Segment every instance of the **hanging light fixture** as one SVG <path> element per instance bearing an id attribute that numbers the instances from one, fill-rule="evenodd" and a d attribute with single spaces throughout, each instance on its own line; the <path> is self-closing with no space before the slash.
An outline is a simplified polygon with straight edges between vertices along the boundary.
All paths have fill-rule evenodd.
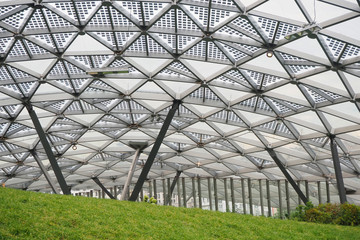
<path id="1" fill-rule="evenodd" d="M 74 150 L 77 150 L 77 147 L 75 142 L 72 146 L 73 151 Z"/>
<path id="2" fill-rule="evenodd" d="M 266 56 L 269 58 L 271 58 L 272 57 L 274 53 L 272 49 L 271 51 L 270 49 L 266 52 Z"/>

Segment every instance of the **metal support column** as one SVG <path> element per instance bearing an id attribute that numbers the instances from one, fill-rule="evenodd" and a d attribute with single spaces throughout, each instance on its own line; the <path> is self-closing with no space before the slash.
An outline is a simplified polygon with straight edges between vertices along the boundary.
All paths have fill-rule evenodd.
<path id="1" fill-rule="evenodd" d="M 330 201 L 330 189 L 329 182 L 327 179 L 326 184 L 326 189 L 327 199 L 327 203 L 330 203 L 331 199 Z"/>
<path id="2" fill-rule="evenodd" d="M 41 142 L 44 149 L 54 172 L 63 194 L 70 195 L 71 193 L 70 189 L 67 185 L 64 177 L 52 151 L 51 147 L 48 141 L 44 131 L 38 118 L 32 106 L 29 102 L 24 103 L 33 123 Z"/>
<path id="3" fill-rule="evenodd" d="M 193 176 L 192 181 L 192 193 L 194 204 L 195 209 L 197 207 L 196 200 L 196 194 L 195 183 L 195 179 Z"/>
<path id="4" fill-rule="evenodd" d="M 322 203 L 321 188 L 321 182 L 319 181 L 317 182 L 318 190 L 318 199 L 320 205 Z"/>
<path id="5" fill-rule="evenodd" d="M 264 207 L 263 196 L 262 181 L 263 180 L 259 179 L 259 189 L 260 201 L 261 215 L 264 216 Z"/>
<path id="6" fill-rule="evenodd" d="M 252 179 L 248 178 L 248 190 L 249 204 L 250 214 L 253 215 L 253 211 L 252 198 L 252 187 L 251 180 Z"/>
<path id="7" fill-rule="evenodd" d="M 305 203 L 305 205 L 308 200 L 308 198 L 303 194 L 301 190 L 297 185 L 293 179 L 290 175 L 285 168 L 283 164 L 278 157 L 275 152 L 272 148 L 267 148 L 266 150 L 273 159 L 284 175 L 289 182 L 302 200 Z"/>
<path id="8" fill-rule="evenodd" d="M 178 202 L 178 207 L 181 207 L 181 192 L 180 179 L 178 178 L 176 186 L 177 188 Z"/>
<path id="9" fill-rule="evenodd" d="M 153 197 L 152 185 L 152 181 L 150 179 L 148 182 L 149 196 L 149 198 Z M 143 191 L 143 188 L 142 189 Z"/>
<path id="10" fill-rule="evenodd" d="M 271 207 L 271 203 L 270 188 L 270 183 L 268 179 L 266 181 L 267 200 L 268 212 L 268 217 L 271 217 L 272 215 Z"/>
<path id="11" fill-rule="evenodd" d="M 301 189 L 301 182 L 299 179 L 297 182 L 298 187 Z M 302 204 L 301 203 L 301 199 L 299 195 L 298 196 L 298 205 Z"/>
<path id="12" fill-rule="evenodd" d="M 134 202 L 137 198 L 145 180 L 146 180 L 148 174 L 154 161 L 160 147 L 167 131 L 169 127 L 174 115 L 180 104 L 180 100 L 174 100 L 172 107 L 168 113 L 156 140 L 153 146 L 151 151 L 148 156 L 147 160 L 139 177 L 131 196 L 130 196 L 129 200 Z"/>
<path id="13" fill-rule="evenodd" d="M 305 180 L 305 187 L 306 197 L 308 200 L 309 201 L 310 201 L 310 197 L 309 184 L 307 180 Z"/>
<path id="14" fill-rule="evenodd" d="M 170 205 L 171 207 L 172 203 L 172 193 L 171 189 L 170 178 L 167 178 L 167 193 L 168 191 L 167 200 L 167 205 Z"/>
<path id="15" fill-rule="evenodd" d="M 279 205 L 279 215 L 280 219 L 283 219 L 282 208 L 282 197 L 281 184 L 281 180 L 276 181 L 278 182 L 278 189 Z"/>
<path id="16" fill-rule="evenodd" d="M 230 188 L 231 194 L 232 208 L 232 212 L 235 213 L 236 211 L 235 197 L 234 184 L 233 178 L 230 178 Z"/>
<path id="17" fill-rule="evenodd" d="M 227 184 L 227 180 L 226 178 L 222 179 L 224 180 L 224 190 L 225 200 L 226 212 L 230 212 L 229 205 L 228 193 Z"/>
<path id="18" fill-rule="evenodd" d="M 182 183 L 183 197 L 183 207 L 187 208 L 185 207 L 187 207 L 186 195 L 186 191 L 185 178 L 182 178 Z"/>
<path id="19" fill-rule="evenodd" d="M 53 180 L 50 176 L 47 170 L 40 159 L 35 151 L 36 150 L 30 150 L 31 155 L 33 156 L 39 166 L 47 181 L 54 192 L 54 193 L 59 194 L 60 194 L 59 190 L 57 189 Z"/>
<path id="20" fill-rule="evenodd" d="M 167 199 L 166 188 L 166 183 L 165 179 L 162 179 L 162 183 L 163 193 L 163 202 L 164 200 L 163 205 L 164 205 L 168 204 L 166 203 Z"/>
<path id="21" fill-rule="evenodd" d="M 157 190 L 156 181 L 154 178 L 153 183 L 154 197 L 155 199 L 159 198 L 157 196 Z"/>
<path id="22" fill-rule="evenodd" d="M 337 145 L 335 139 L 335 135 L 331 135 L 330 138 L 331 153 L 332 153 L 333 162 L 336 178 L 337 186 L 339 194 L 340 202 L 341 203 L 343 204 L 344 203 L 347 201 L 346 197 L 346 193 L 344 185 L 340 163 L 337 149 Z"/>
<path id="23" fill-rule="evenodd" d="M 285 192 L 286 196 L 287 212 L 287 218 L 290 218 L 290 197 L 289 186 L 288 181 L 285 181 Z"/>
<path id="24" fill-rule="evenodd" d="M 135 171 L 137 162 L 138 162 L 139 157 L 141 152 L 141 148 L 138 148 L 135 153 L 129 170 L 127 178 L 124 185 L 124 188 L 121 195 L 120 200 L 124 200 L 128 198 L 127 193 Z"/>
<path id="25" fill-rule="evenodd" d="M 202 202 L 201 187 L 201 178 L 199 177 L 197 178 L 198 188 L 198 194 L 199 208 L 203 209 L 202 208 Z"/>
<path id="26" fill-rule="evenodd" d="M 117 195 L 118 191 L 117 192 L 118 188 L 117 186 L 114 186 L 114 195 L 115 199 L 117 199 Z"/>
<path id="27" fill-rule="evenodd" d="M 216 211 L 218 211 L 218 200 L 217 187 L 217 183 L 216 178 L 213 178 L 214 192 L 215 208 Z"/>
<path id="28" fill-rule="evenodd" d="M 171 205 L 171 200 L 174 189 L 177 182 L 182 171 L 177 171 L 176 176 L 175 176 L 171 185 L 170 190 L 168 196 L 168 204 Z M 168 179 L 168 184 L 170 183 L 170 179 Z"/>
<path id="29" fill-rule="evenodd" d="M 244 179 L 241 179 L 241 185 L 242 193 L 243 209 L 243 214 L 246 214 L 246 199 L 245 190 L 245 186 Z"/>
<path id="30" fill-rule="evenodd" d="M 208 189 L 209 203 L 210 210 L 213 210 L 212 199 L 211 183 L 211 178 L 206 179 L 208 180 Z"/>
<path id="31" fill-rule="evenodd" d="M 99 187 L 100 185 L 100 187 L 103 191 L 103 198 L 105 198 L 104 195 L 105 192 L 111 199 L 115 199 L 115 198 L 104 186 L 97 177 L 93 177 L 92 179 Z"/>

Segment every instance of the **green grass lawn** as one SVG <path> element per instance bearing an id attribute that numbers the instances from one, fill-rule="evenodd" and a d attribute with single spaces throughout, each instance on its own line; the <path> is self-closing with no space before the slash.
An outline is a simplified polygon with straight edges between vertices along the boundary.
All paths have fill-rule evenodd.
<path id="1" fill-rule="evenodd" d="M 360 227 L 354 227 L 331 225 L 326 225 L 275 219 L 230 213 L 225 213 L 196 209 L 189 209 L 154 205 L 143 203 L 58 195 L 45 194 L 4 188 L 0 188 L 0 239 L 197 239 L 310 239 L 360 239 Z"/>

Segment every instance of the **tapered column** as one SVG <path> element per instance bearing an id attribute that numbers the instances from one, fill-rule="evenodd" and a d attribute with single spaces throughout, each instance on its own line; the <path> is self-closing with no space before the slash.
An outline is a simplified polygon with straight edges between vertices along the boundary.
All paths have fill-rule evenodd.
<path id="1" fill-rule="evenodd" d="M 129 187 L 130 184 L 132 180 L 136 167 L 136 165 L 138 161 L 141 151 L 141 150 L 139 147 L 136 151 L 131 164 L 128 174 L 128 176 L 125 182 L 124 187 L 124 188 L 121 195 L 120 200 L 124 200 L 128 198 L 127 194 Z"/>
<path id="2" fill-rule="evenodd" d="M 186 192 L 185 178 L 182 178 L 182 183 L 183 197 L 183 207 L 187 208 L 185 207 L 187 207 Z"/>
<path id="3" fill-rule="evenodd" d="M 232 208 L 232 212 L 235 213 L 236 211 L 235 195 L 234 186 L 234 182 L 233 178 L 230 178 L 230 184 L 231 194 Z"/>
<path id="4" fill-rule="evenodd" d="M 264 216 L 264 209 L 263 194 L 262 181 L 263 180 L 259 179 L 259 189 L 260 201 L 261 215 Z"/>
<path id="5" fill-rule="evenodd" d="M 202 208 L 202 202 L 201 187 L 201 178 L 199 177 L 197 178 L 198 188 L 198 194 L 199 208 L 203 209 Z"/>
<path id="6" fill-rule="evenodd" d="M 248 188 L 249 204 L 250 214 L 253 215 L 253 211 L 252 196 L 252 187 L 251 180 L 249 177 L 248 182 Z"/>
<path id="7" fill-rule="evenodd" d="M 327 203 L 330 203 L 331 199 L 330 201 L 330 189 L 329 182 L 327 179 L 326 184 L 326 189 L 327 199 Z"/>
<path id="8" fill-rule="evenodd" d="M 288 181 L 285 181 L 285 189 L 286 197 L 287 211 L 287 215 L 289 219 L 290 216 L 290 195 Z"/>
<path id="9" fill-rule="evenodd" d="M 197 207 L 196 198 L 196 192 L 195 183 L 195 179 L 193 176 L 192 181 L 192 191 L 193 199 L 194 207 L 196 208 Z"/>
<path id="10" fill-rule="evenodd" d="M 241 187 L 242 193 L 243 209 L 243 214 L 246 214 L 247 210 L 246 212 L 246 199 L 245 190 L 245 186 L 244 179 L 241 179 Z"/>
<path id="11" fill-rule="evenodd" d="M 283 217 L 282 201 L 282 195 L 281 186 L 281 182 L 282 181 L 278 180 L 278 190 L 279 206 L 279 216 L 281 220 Z"/>
<path id="12" fill-rule="evenodd" d="M 149 155 L 147 160 L 139 177 L 131 196 L 130 196 L 129 200 L 131 201 L 135 201 L 143 185 L 144 181 L 145 181 L 153 163 L 160 147 L 167 131 L 169 127 L 174 115 L 180 104 L 180 100 L 174 100 L 172 107 L 168 113 L 156 140 Z"/>
<path id="13" fill-rule="evenodd" d="M 218 211 L 218 201 L 217 186 L 217 182 L 216 178 L 213 178 L 214 192 L 215 206 L 215 210 Z"/>
<path id="14" fill-rule="evenodd" d="M 271 203 L 270 188 L 270 183 L 268 179 L 266 181 L 267 200 L 268 212 L 268 217 L 271 217 L 272 215 L 271 207 Z"/>
<path id="15" fill-rule="evenodd" d="M 321 182 L 319 181 L 317 182 L 318 188 L 318 199 L 320 205 L 322 203 L 321 188 Z"/>
<path id="16" fill-rule="evenodd" d="M 226 178 L 222 179 L 224 180 L 224 190 L 225 200 L 226 212 L 230 212 L 229 205 L 228 193 L 227 184 L 227 180 Z"/>
<path id="17" fill-rule="evenodd" d="M 174 178 L 169 190 L 171 191 L 169 191 L 169 195 L 168 202 L 170 206 L 171 204 L 171 200 L 172 196 L 175 186 L 178 181 L 179 177 L 181 173 L 181 171 L 177 171 L 177 173 L 175 177 Z M 168 179 L 168 183 L 170 186 L 170 179 Z"/>

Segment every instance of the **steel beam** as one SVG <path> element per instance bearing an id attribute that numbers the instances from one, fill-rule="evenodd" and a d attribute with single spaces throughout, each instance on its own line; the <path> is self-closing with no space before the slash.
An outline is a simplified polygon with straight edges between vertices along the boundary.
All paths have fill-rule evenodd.
<path id="1" fill-rule="evenodd" d="M 167 202 L 170 206 L 171 201 L 171 197 L 173 193 L 175 187 L 180 175 L 181 175 L 182 171 L 177 171 L 176 176 L 175 176 L 171 185 L 170 190 L 168 194 L 168 198 Z"/>
<path id="2" fill-rule="evenodd" d="M 138 148 L 136 151 L 128 173 L 128 176 L 125 182 L 123 190 L 121 195 L 120 200 L 125 200 L 127 197 L 127 193 L 131 182 L 136 168 L 136 165 L 138 161 L 141 152 L 141 148 Z"/>
<path id="3" fill-rule="evenodd" d="M 180 104 L 180 100 L 174 100 L 172 107 L 168 113 L 157 138 L 150 153 L 146 162 L 140 175 L 133 191 L 129 199 L 131 201 L 136 201 L 136 200 L 141 189 L 145 181 L 153 163 L 160 147 L 167 131 L 169 127 L 174 115 Z"/>
<path id="4" fill-rule="evenodd" d="M 332 154 L 333 162 L 336 178 L 337 186 L 339 194 L 340 202 L 340 203 L 344 203 L 347 201 L 346 197 L 346 193 L 343 180 L 340 163 L 337 149 L 337 145 L 335 141 L 335 136 L 331 134 L 330 139 L 331 152 Z"/>
<path id="5" fill-rule="evenodd" d="M 71 193 L 70 189 L 67 185 L 64 177 L 52 151 L 51 147 L 48 141 L 44 131 L 38 118 L 32 106 L 29 102 L 25 102 L 24 104 L 30 116 L 38 135 L 43 146 L 52 168 L 54 172 L 63 194 L 70 195 Z"/>
<path id="6" fill-rule="evenodd" d="M 272 148 L 266 148 L 267 151 L 272 158 L 285 176 L 286 178 L 292 186 L 297 193 L 298 195 L 304 203 L 305 205 L 308 201 L 308 200 L 296 183 L 290 175 L 285 168 L 283 164 L 278 157 L 275 152 Z"/>
<path id="7" fill-rule="evenodd" d="M 60 194 L 59 190 L 55 187 L 55 183 L 54 182 L 50 176 L 47 170 L 40 159 L 39 158 L 35 151 L 36 150 L 30 150 L 30 152 L 38 164 L 45 177 L 53 191 L 57 194 Z"/>
<path id="8" fill-rule="evenodd" d="M 98 183 L 98 185 L 103 191 L 103 199 L 104 197 L 104 193 L 106 193 L 111 199 L 115 199 L 115 198 L 104 186 L 97 177 L 92 177 L 92 179 L 97 185 Z"/>

